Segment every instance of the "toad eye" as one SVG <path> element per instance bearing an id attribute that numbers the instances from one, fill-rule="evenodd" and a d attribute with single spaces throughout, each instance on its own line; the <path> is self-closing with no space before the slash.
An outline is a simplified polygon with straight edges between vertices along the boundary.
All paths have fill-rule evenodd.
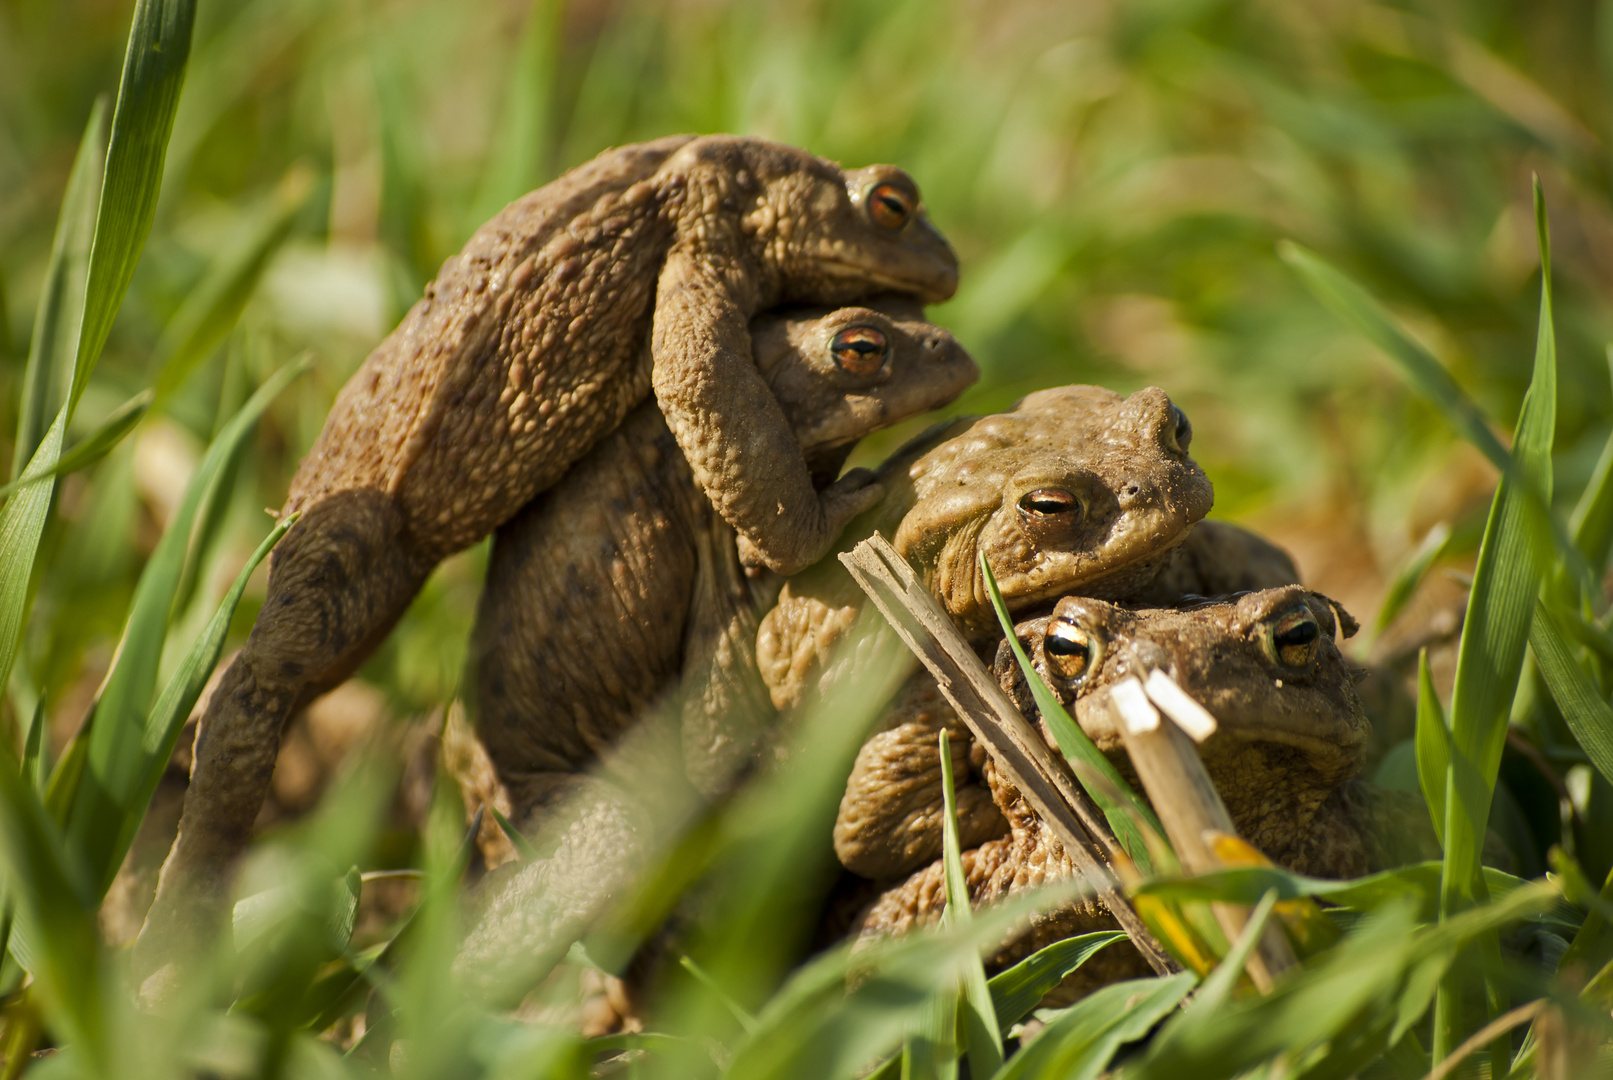
<path id="1" fill-rule="evenodd" d="M 1286 613 L 1271 624 L 1268 639 L 1268 649 L 1274 659 L 1281 665 L 1292 668 L 1305 668 L 1313 663 L 1320 651 L 1321 629 L 1313 613 L 1306 607 L 1300 607 Z"/>
<path id="2" fill-rule="evenodd" d="M 895 231 L 903 228 L 913 214 L 915 201 L 913 195 L 895 184 L 885 183 L 875 186 L 869 193 L 866 200 L 867 211 L 874 222 L 882 227 Z"/>
<path id="3" fill-rule="evenodd" d="M 1082 508 L 1080 501 L 1068 491 L 1054 488 L 1044 488 L 1035 490 L 1021 497 L 1017 504 L 1023 516 L 1033 519 L 1045 519 L 1060 515 L 1078 516 Z"/>
<path id="4" fill-rule="evenodd" d="M 883 368 L 889 352 L 889 344 L 885 334 L 873 326 L 853 326 L 839 332 L 831 340 L 829 346 L 830 353 L 837 367 L 848 374 L 859 376 L 873 375 Z"/>
<path id="5" fill-rule="evenodd" d="M 1068 684 L 1076 684 L 1084 680 L 1097 665 L 1102 655 L 1102 638 L 1075 623 L 1062 618 L 1049 624 L 1043 640 L 1043 653 L 1049 673 Z"/>
<path id="6" fill-rule="evenodd" d="M 1185 454 L 1192 438 L 1192 425 L 1183 411 L 1173 404 L 1170 409 L 1171 423 L 1163 433 L 1162 440 L 1167 449 Z"/>

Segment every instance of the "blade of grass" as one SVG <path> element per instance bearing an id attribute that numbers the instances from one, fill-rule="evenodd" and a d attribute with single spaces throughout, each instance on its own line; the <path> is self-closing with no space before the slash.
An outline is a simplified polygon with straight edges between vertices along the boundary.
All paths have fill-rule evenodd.
<path id="1" fill-rule="evenodd" d="M 734 1018 L 747 1035 L 756 1033 L 758 1025 L 756 1018 L 730 997 L 713 978 L 688 956 L 680 956 L 680 965 L 718 999 Z"/>
<path id="2" fill-rule="evenodd" d="M 293 168 L 281 183 L 271 205 L 265 209 L 240 248 L 222 255 L 204 271 L 199 283 L 183 303 L 166 328 L 156 348 L 158 371 L 153 388 L 159 408 L 223 341 L 251 297 L 270 259 L 288 238 L 299 215 L 307 205 L 315 186 L 311 172 L 305 168 Z"/>
<path id="3" fill-rule="evenodd" d="M 1588 562 L 1594 575 L 1599 575 L 1606 568 L 1610 550 L 1613 546 L 1613 434 L 1610 434 L 1589 480 L 1569 518 L 1569 532 L 1576 546 Z M 1607 352 L 1609 364 L 1613 368 L 1613 345 L 1609 345 Z"/>
<path id="4" fill-rule="evenodd" d="M 1489 815 L 1511 704 L 1518 682 L 1549 546 L 1527 504 L 1532 490 L 1549 505 L 1552 488 L 1551 449 L 1554 441 L 1557 385 L 1549 242 L 1544 204 L 1537 178 L 1534 197 L 1542 267 L 1540 319 L 1534 369 L 1513 440 L 1517 470 L 1508 469 L 1498 485 L 1480 549 L 1463 625 L 1450 711 L 1451 754 L 1447 772 L 1443 841 L 1445 858 L 1441 889 L 1441 918 L 1448 918 L 1484 896 L 1478 857 Z M 1464 1026 L 1459 1014 L 1462 975 L 1459 967 L 1447 975 L 1436 998 L 1432 1054 L 1437 1064 L 1461 1041 Z"/>
<path id="5" fill-rule="evenodd" d="M 152 392 L 147 389 L 114 410 L 94 431 L 65 452 L 49 469 L 18 478 L 0 487 L 0 498 L 7 497 L 24 487 L 78 471 L 94 464 L 113 450 L 134 428 L 146 414 L 152 404 Z"/>
<path id="6" fill-rule="evenodd" d="M 1198 980 L 1191 972 L 1152 979 L 1131 980 L 1106 986 L 1049 1019 L 1043 1033 L 1009 1060 L 992 1080 L 1020 1080 L 1033 1077 L 1058 1077 L 1062 1080 L 1092 1080 L 1100 1074 L 1121 1045 L 1142 1038 L 1181 1001 Z"/>
<path id="7" fill-rule="evenodd" d="M 1278 900 L 1277 890 L 1268 890 L 1251 912 L 1247 922 L 1228 953 L 1201 985 L 1193 1000 L 1186 1008 L 1188 1012 L 1199 1010 L 1212 1011 L 1229 999 L 1250 957 L 1259 941 L 1266 922 Z"/>
<path id="8" fill-rule="evenodd" d="M 59 456 L 70 415 L 64 404 L 47 431 L 37 431 L 54 397 L 50 381 L 59 373 L 63 382 L 71 380 L 85 308 L 85 278 L 93 234 L 83 223 L 92 220 L 103 167 L 104 103 L 97 102 L 87 126 L 70 176 L 38 312 L 28 366 L 13 475 L 44 474 L 53 468 Z M 26 619 L 35 560 L 51 504 L 54 483 L 40 483 L 9 499 L 0 511 L 0 687 L 8 684 Z"/>
<path id="9" fill-rule="evenodd" d="M 1434 688 L 1425 647 L 1419 653 L 1415 740 L 1416 761 L 1419 784 L 1437 836 L 1443 840 L 1446 778 L 1450 760 L 1450 735 L 1443 709 Z"/>
<path id="10" fill-rule="evenodd" d="M 1382 306 L 1357 284 L 1303 246 L 1286 240 L 1279 243 L 1279 256 L 1295 270 L 1315 297 L 1401 365 L 1415 389 L 1436 406 L 1452 426 L 1487 457 L 1518 488 L 1527 513 L 1549 529 L 1552 542 L 1564 560 L 1572 580 L 1592 590 L 1595 579 L 1587 563 L 1563 526 L 1549 512 L 1549 492 L 1538 491 L 1525 468 L 1510 455 L 1489 427 L 1487 419 L 1440 363 L 1396 325 Z"/>
<path id="11" fill-rule="evenodd" d="M 1377 617 L 1375 628 L 1380 633 L 1394 621 L 1433 564 L 1444 552 L 1451 538 L 1451 531 L 1448 523 L 1440 522 L 1429 531 L 1405 565 L 1391 583 Z"/>
<path id="12" fill-rule="evenodd" d="M 999 1024 L 983 966 L 977 953 L 966 962 L 959 1003 L 960 1017 L 957 1034 L 961 1048 L 967 1053 L 971 1075 L 989 1076 L 1002 1066 L 1003 1056 Z M 946 903 L 942 918 L 944 925 L 966 926 L 972 919 L 970 896 L 962 864 L 956 814 L 956 802 L 948 731 L 943 727 L 938 736 L 943 786 L 943 849 Z"/>
<path id="13" fill-rule="evenodd" d="M 1606 778 L 1613 782 L 1613 706 L 1606 700 L 1579 661 L 1562 622 L 1545 604 L 1537 604 L 1529 634 L 1529 640 L 1539 668 L 1570 730 L 1595 767 Z"/>
<path id="14" fill-rule="evenodd" d="M 0 741 L 0 862 L 9 881 L 27 884 L 15 892 L 23 927 L 29 932 L 30 948 L 13 952 L 26 954 L 31 971 L 45 997 L 52 1024 L 60 1023 L 68 1036 L 95 1065 L 94 1075 L 107 1075 L 100 949 L 93 894 L 80 865 L 65 847 L 31 785 L 24 782 L 11 748 Z"/>
<path id="15" fill-rule="evenodd" d="M 188 61 L 196 0 L 137 0 L 114 113 L 90 259 L 83 327 L 78 340 L 77 359 L 66 406 L 69 417 L 75 412 L 129 286 L 154 217 L 166 153 Z"/>
<path id="16" fill-rule="evenodd" d="M 1105 947 L 1128 937 L 1123 931 L 1100 931 L 1054 942 L 988 980 L 995 1010 L 1003 1033 L 1031 1012 L 1049 991 Z"/>
<path id="17" fill-rule="evenodd" d="M 136 791 L 125 807 L 121 826 L 107 862 L 110 872 L 103 877 L 102 888 L 107 887 L 126 855 L 172 754 L 184 725 L 222 655 L 231 621 L 252 574 L 299 517 L 293 514 L 278 522 L 244 565 L 203 632 L 166 686 L 146 718 Z"/>
<path id="18" fill-rule="evenodd" d="M 214 498 L 220 482 L 245 447 L 248 437 L 267 405 L 310 365 L 299 359 L 271 375 L 213 443 L 192 478 L 181 504 L 139 579 L 115 662 L 94 704 L 95 722 L 89 729 L 83 777 L 77 783 L 64 833 L 102 885 L 109 884 L 118 864 L 112 857 L 127 815 L 140 812 L 141 779 L 147 769 L 146 726 L 173 604 L 191 545 L 192 526 L 203 503 Z"/>
<path id="19" fill-rule="evenodd" d="M 552 129 L 553 87 L 559 55 L 560 18 L 564 5 L 554 0 L 533 0 L 515 53 L 514 66 L 500 120 L 501 137 L 495 138 L 468 233 L 517 198 L 540 185 L 553 149 L 554 133 Z"/>
<path id="20" fill-rule="evenodd" d="M 107 98 L 103 96 L 95 101 L 67 182 L 33 328 L 22 391 L 22 401 L 12 466 L 12 479 L 19 477 L 41 443 L 50 417 L 58 410 L 72 375 L 83 317 L 87 267 L 94 232 L 96 200 L 101 187 L 105 161 Z"/>
<path id="21" fill-rule="evenodd" d="M 1134 814 L 1163 841 L 1164 832 L 1152 809 L 1138 797 L 1115 767 L 1097 748 L 1053 695 L 1027 657 L 1014 631 L 1014 625 L 983 552 L 979 558 L 982 574 L 997 617 L 1039 709 L 1053 735 L 1059 750 L 1074 766 L 1078 761 L 1107 779 L 1112 787 L 1108 791 L 1083 783 L 1127 853 L 1145 874 L 1152 873 L 1152 862 L 1142 831 L 1134 821 Z M 1127 814 L 1110 794 L 1116 790 L 1131 812 Z"/>

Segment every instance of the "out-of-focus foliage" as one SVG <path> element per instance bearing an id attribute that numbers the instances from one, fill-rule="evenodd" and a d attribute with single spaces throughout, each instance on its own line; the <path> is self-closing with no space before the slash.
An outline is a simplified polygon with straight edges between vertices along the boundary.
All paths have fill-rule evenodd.
<path id="1" fill-rule="evenodd" d="M 822 874 L 827 817 L 857 733 L 825 720 L 799 771 L 773 777 L 679 841 L 684 870 L 644 884 L 639 910 L 666 911 L 704 868 L 723 926 L 704 928 L 661 1034 L 582 1046 L 567 1028 L 516 1023 L 447 997 L 462 808 L 414 759 L 397 798 L 383 765 L 350 776 L 308 817 L 258 849 L 214 986 L 162 1022 L 130 1013 L 115 954 L 96 946 L 92 898 L 139 817 L 126 795 L 148 791 L 212 655 L 245 633 L 262 599 L 261 569 L 237 607 L 230 585 L 261 549 L 289 479 L 343 382 L 474 228 L 506 202 L 610 146 L 678 131 L 746 133 L 797 144 L 852 166 L 885 160 L 908 168 L 963 263 L 958 298 L 932 311 L 980 360 L 984 378 L 952 411 L 990 411 L 1042 385 L 1163 386 L 1194 420 L 1193 452 L 1216 483 L 1219 515 L 1246 520 L 1293 550 L 1308 581 L 1369 621 L 1387 594 L 1396 612 L 1357 651 L 1406 676 L 1429 645 L 1421 707 L 1380 726 L 1381 782 L 1438 793 L 1455 753 L 1483 766 L 1434 818 L 1461 812 L 1459 854 L 1346 905 L 1343 941 L 1268 999 L 1234 992 L 1235 962 L 1163 1028 L 1138 1070 L 1257 1067 L 1278 1045 L 1291 1075 L 1421 1075 L 1431 1059 L 1513 1000 L 1552 1002 L 1526 1043 L 1488 1045 L 1531 1069 L 1609 1006 L 1608 900 L 1591 889 L 1613 865 L 1606 605 L 1580 578 L 1605 574 L 1612 515 L 1613 3 L 1214 0 L 726 2 L 722 0 L 202 0 L 151 223 L 137 183 L 158 137 L 106 159 L 129 200 L 95 218 L 104 147 L 95 101 L 118 88 L 133 4 L 116 0 L 0 0 L 0 447 L 22 446 L 0 475 L 17 476 L 67 396 L 76 357 L 92 375 L 67 430 L 54 502 L 13 496 L 4 513 L 45 522 L 37 566 L 18 544 L 0 591 L 25 621 L 0 726 L 0 842 L 30 891 L 0 896 L 0 940 L 26 898 L 13 951 L 33 957 L 39 990 L 16 994 L 21 969 L 0 965 L 5 1057 L 29 1041 L 75 1044 L 52 1068 L 346 1075 L 326 1043 L 306 1037 L 334 1017 L 350 1036 L 371 983 L 370 1031 L 347 1064 L 419 1075 L 585 1075 L 588 1055 L 641 1048 L 671 1073 L 850 1074 L 918 1031 L 978 1029 L 987 1015 L 973 952 L 1005 923 L 1001 912 L 855 960 L 832 952 L 779 984 Z M 1313 297 L 1319 266 L 1304 248 L 1361 285 L 1413 340 L 1391 354 L 1433 357 L 1506 443 L 1531 383 L 1556 386 L 1555 414 L 1520 427 L 1527 469 L 1554 501 L 1556 548 L 1478 575 L 1477 594 L 1505 588 L 1516 625 L 1539 575 L 1551 613 L 1535 621 L 1514 702 L 1489 700 L 1449 710 L 1464 599 L 1498 473 L 1392 360 Z M 476 549 L 446 562 L 322 728 L 294 729 L 287 743 L 354 745 L 353 727 L 426 715 L 455 696 L 484 561 Z M 1179 975 L 1043 1014 L 1042 1049 L 1005 1067 L 1030 1076 L 1040 1060 L 1088 1076 L 1174 1009 L 1194 979 Z M 152 736 L 112 803 L 69 810 L 83 756 L 136 730 L 72 741 L 137 614 L 96 722 L 117 711 Z M 1521 877 L 1540 875 L 1553 843 L 1571 914 L 1538 882 L 1485 899 L 1473 862 L 1487 825 L 1513 848 Z M 1542 298 L 1530 173 L 1553 210 L 1554 363 L 1533 366 Z M 363 905 L 420 870 L 433 881 L 412 920 L 362 926 Z M 273 399 L 238 459 L 229 454 L 254 391 L 304 353 L 312 370 Z M 1090 949 L 991 980 L 996 1012 L 1033 980 L 1081 962 Z M 283 758 L 275 789 L 283 823 L 318 796 Z M 1495 964 L 1496 927 L 1528 916 L 1532 959 Z M 540 1014 L 589 977 L 577 953 L 528 1004 Z M 975 1019 L 959 1026 L 934 1014 L 966 982 Z M 1244 901 L 1309 888 L 1272 871 Z M 917 424 L 868 440 L 857 460 L 877 461 Z M 106 270 L 82 289 L 93 229 Z M 76 352 L 77 307 L 89 303 L 92 344 Z M 1475 964 L 1489 977 L 1488 996 L 1461 991 Z M 1289 1045 L 1245 1038 L 1288 1024 Z M 25 379 L 30 348 L 50 358 Z"/>

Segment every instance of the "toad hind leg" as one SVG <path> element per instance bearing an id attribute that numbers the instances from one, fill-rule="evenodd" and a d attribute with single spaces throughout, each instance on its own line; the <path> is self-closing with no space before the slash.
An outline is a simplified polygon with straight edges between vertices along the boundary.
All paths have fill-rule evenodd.
<path id="1" fill-rule="evenodd" d="M 142 977 L 206 944 L 226 901 L 230 868 L 246 844 L 269 787 L 284 722 L 300 707 L 348 677 L 374 649 L 402 615 L 437 559 L 414 550 L 402 529 L 402 517 L 392 497 L 370 488 L 336 493 L 309 508 L 274 552 L 267 599 L 247 642 L 223 676 L 200 721 L 190 784 L 184 801 L 179 834 L 161 872 L 156 898 L 136 946 L 134 962 Z M 165 992 L 159 984 L 149 990 L 159 997 Z"/>

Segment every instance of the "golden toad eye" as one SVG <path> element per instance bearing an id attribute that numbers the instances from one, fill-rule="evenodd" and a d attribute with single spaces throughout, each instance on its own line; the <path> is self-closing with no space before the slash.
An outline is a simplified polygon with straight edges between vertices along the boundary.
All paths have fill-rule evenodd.
<path id="1" fill-rule="evenodd" d="M 1168 449 L 1185 454 L 1192 438 L 1192 425 L 1183 411 L 1173 404 L 1170 409 L 1171 425 L 1162 434 L 1164 443 Z"/>
<path id="2" fill-rule="evenodd" d="M 911 193 L 894 184 L 885 183 L 875 186 L 869 193 L 866 200 L 867 211 L 876 224 L 893 231 L 901 229 L 912 216 L 915 200 Z"/>
<path id="3" fill-rule="evenodd" d="M 869 326 L 854 326 L 841 331 L 832 338 L 829 347 L 831 355 L 837 367 L 851 375 L 866 376 L 877 373 L 884 365 L 889 352 L 889 345 L 885 334 L 876 328 Z"/>
<path id="4" fill-rule="evenodd" d="M 1317 657 L 1320 648 L 1321 630 L 1315 616 L 1308 607 L 1300 607 L 1287 612 L 1270 625 L 1268 648 L 1274 659 L 1281 665 L 1292 668 L 1304 668 L 1310 666 Z"/>
<path id="5" fill-rule="evenodd" d="M 1101 655 L 1101 639 L 1076 623 L 1060 619 L 1049 624 L 1043 642 L 1043 653 L 1049 673 L 1067 683 L 1079 683 L 1096 667 Z"/>
<path id="6" fill-rule="evenodd" d="M 1082 508 L 1079 500 L 1071 493 L 1061 489 L 1046 488 L 1033 491 L 1021 497 L 1018 503 L 1021 513 L 1032 519 L 1046 518 L 1058 515 L 1079 515 Z"/>

